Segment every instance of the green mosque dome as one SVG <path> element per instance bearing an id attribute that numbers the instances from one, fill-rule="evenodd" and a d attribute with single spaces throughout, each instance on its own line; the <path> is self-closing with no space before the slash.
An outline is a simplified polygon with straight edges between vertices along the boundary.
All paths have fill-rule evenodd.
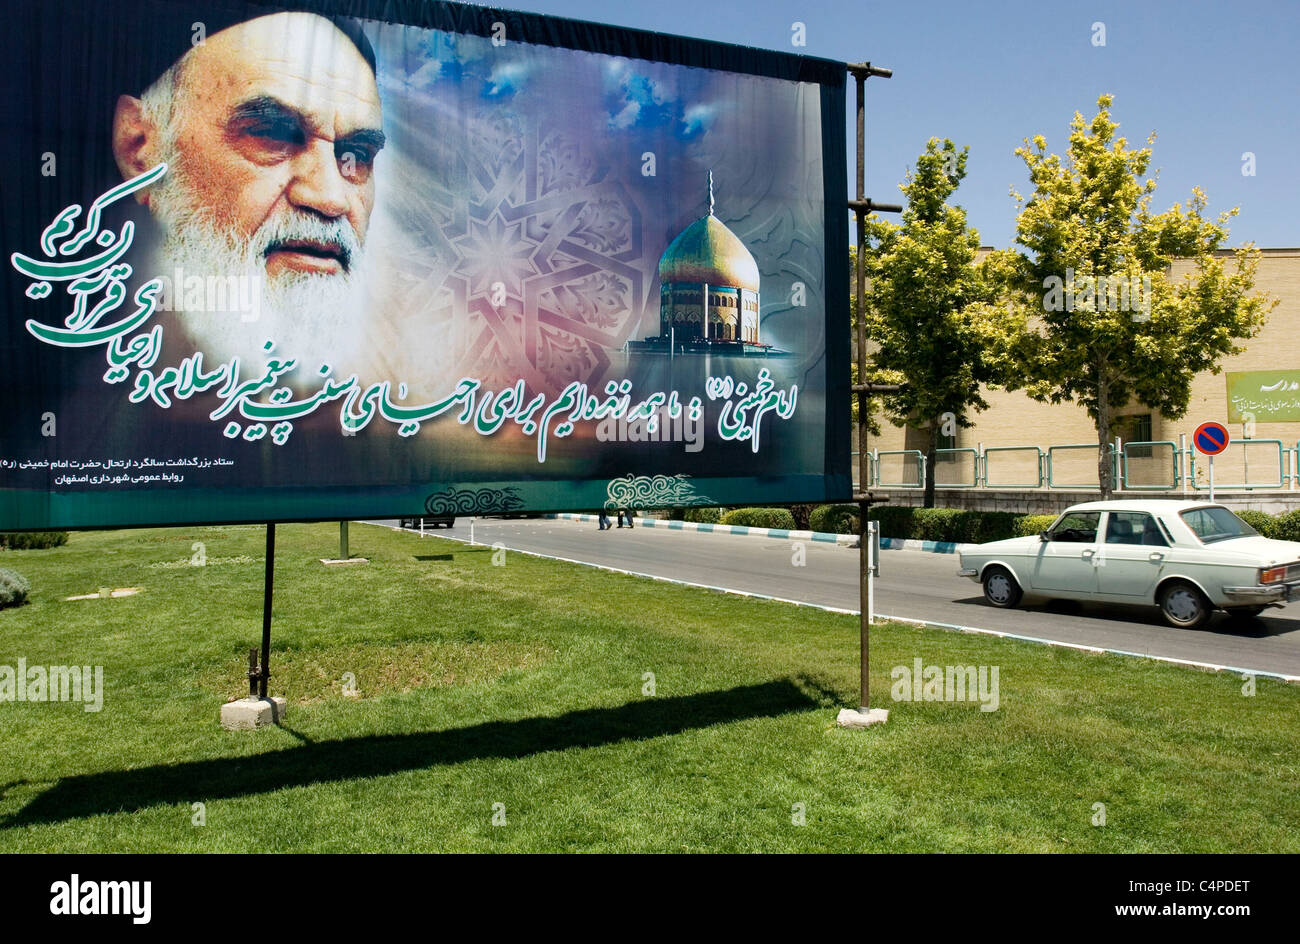
<path id="1" fill-rule="evenodd" d="M 660 337 L 672 344 L 691 343 L 698 339 L 707 343 L 760 344 L 760 273 L 755 259 L 735 234 L 714 216 L 712 171 L 708 174 L 708 214 L 692 223 L 669 244 L 659 262 L 660 292 Z"/>
<path id="2" fill-rule="evenodd" d="M 737 236 L 711 213 L 686 227 L 668 246 L 659 263 L 659 277 L 662 284 L 707 284 L 713 286 L 726 286 L 759 292 L 760 276 L 756 261 Z"/>

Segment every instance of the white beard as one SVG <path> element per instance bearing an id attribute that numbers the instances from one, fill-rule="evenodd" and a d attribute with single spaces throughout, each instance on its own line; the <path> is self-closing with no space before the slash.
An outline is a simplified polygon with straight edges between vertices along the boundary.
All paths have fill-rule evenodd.
<path id="1" fill-rule="evenodd" d="M 166 176 L 151 192 L 151 208 L 166 235 L 157 253 L 155 275 L 172 280 L 170 302 L 178 323 L 209 367 L 239 356 L 244 380 L 263 370 L 269 357 L 297 360 L 297 368 L 285 375 L 283 383 L 295 388 L 321 385 L 321 365 L 329 365 L 331 377 L 340 378 L 361 366 L 367 298 L 363 251 L 351 225 L 344 220 L 326 221 L 303 213 L 283 214 L 267 220 L 251 237 L 241 238 L 215 225 L 210 208 L 197 207 L 184 174 L 173 161 Z M 272 277 L 266 273 L 265 247 L 285 238 L 330 240 L 344 246 L 350 262 L 344 274 L 285 273 Z M 206 286 L 218 284 L 229 289 L 224 304 L 211 305 L 216 296 Z M 269 339 L 275 343 L 272 352 L 263 347 Z"/>

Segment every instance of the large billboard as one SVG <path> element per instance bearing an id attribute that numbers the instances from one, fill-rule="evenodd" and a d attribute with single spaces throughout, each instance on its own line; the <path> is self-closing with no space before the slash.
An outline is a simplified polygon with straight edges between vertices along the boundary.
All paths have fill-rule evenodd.
<path id="1" fill-rule="evenodd" d="M 435 2 L 196 3 L 185 0 L 10 0 L 0 50 L 4 77 L 0 229 L 4 247 L 0 349 L 0 530 L 838 500 L 850 497 L 844 65 L 823 60 L 538 16 Z"/>

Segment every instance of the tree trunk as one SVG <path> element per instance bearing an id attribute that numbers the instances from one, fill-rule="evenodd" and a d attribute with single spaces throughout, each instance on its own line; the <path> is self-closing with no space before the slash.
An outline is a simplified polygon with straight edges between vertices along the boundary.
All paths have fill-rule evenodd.
<path id="1" fill-rule="evenodd" d="M 1112 473 L 1113 469 L 1109 454 L 1111 421 L 1108 398 L 1109 390 L 1109 383 L 1103 376 L 1098 385 L 1098 394 L 1096 423 L 1099 447 L 1098 461 L 1099 482 L 1102 500 L 1107 500 L 1112 497 L 1113 487 Z"/>
<path id="2" fill-rule="evenodd" d="M 932 420 L 929 426 L 929 439 L 925 457 L 925 477 L 923 507 L 928 508 L 934 508 L 935 495 L 936 461 L 939 433 L 938 423 Z"/>

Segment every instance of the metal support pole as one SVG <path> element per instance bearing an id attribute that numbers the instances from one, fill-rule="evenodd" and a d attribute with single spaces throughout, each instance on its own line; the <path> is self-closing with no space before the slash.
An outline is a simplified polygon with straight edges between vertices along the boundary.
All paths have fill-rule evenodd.
<path id="1" fill-rule="evenodd" d="M 258 676 L 259 697 L 266 699 L 270 674 L 269 667 L 273 588 L 275 533 L 275 523 L 268 523 L 266 528 L 265 566 L 261 664 Z"/>
<path id="2" fill-rule="evenodd" d="M 1177 461 L 1178 476 L 1181 480 L 1183 496 L 1186 497 L 1188 489 L 1188 476 L 1192 473 L 1187 458 L 1187 454 L 1186 433 L 1179 433 L 1179 447 Z"/>
<path id="3" fill-rule="evenodd" d="M 860 708 L 865 711 L 869 706 L 870 687 L 869 664 L 869 632 L 874 601 L 872 546 L 873 530 L 867 516 L 873 500 L 870 491 L 870 456 L 867 441 L 870 386 L 867 381 L 866 279 L 865 266 L 866 236 L 866 215 L 874 209 L 900 213 L 901 206 L 873 204 L 865 196 L 865 81 L 870 76 L 891 77 L 891 70 L 871 68 L 870 63 L 848 65 L 856 86 L 856 199 L 849 203 L 856 221 L 855 288 L 856 314 L 855 328 L 857 383 L 853 386 L 857 396 L 858 418 L 859 488 L 858 500 L 859 510 L 860 621 Z"/>
<path id="4" fill-rule="evenodd" d="M 340 521 L 340 551 L 339 560 L 347 560 L 350 558 L 349 549 L 349 521 Z"/>
<path id="5" fill-rule="evenodd" d="M 869 666 L 869 632 L 873 594 L 870 570 L 870 525 L 868 519 L 870 504 L 869 463 L 866 440 L 869 396 L 865 390 L 858 390 L 858 414 L 859 479 L 862 499 L 859 503 L 860 609 L 860 708 L 869 708 L 870 687 Z M 866 348 L 867 344 L 865 298 L 865 191 L 865 72 L 855 73 L 856 95 L 856 199 L 859 205 L 855 210 L 857 250 L 855 254 L 856 336 L 857 382 L 866 384 Z"/>
<path id="6" fill-rule="evenodd" d="M 868 626 L 874 617 L 874 579 L 878 574 L 879 563 L 878 554 L 878 530 L 879 522 L 871 521 L 868 524 L 868 535 L 869 539 L 866 543 L 868 556 L 867 573 L 867 606 Z"/>

